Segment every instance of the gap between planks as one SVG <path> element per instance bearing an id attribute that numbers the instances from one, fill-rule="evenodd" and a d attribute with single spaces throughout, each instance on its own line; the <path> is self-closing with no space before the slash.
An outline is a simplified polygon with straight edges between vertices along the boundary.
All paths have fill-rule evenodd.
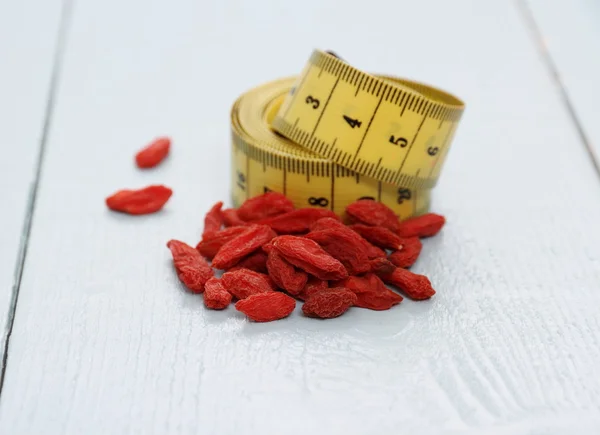
<path id="1" fill-rule="evenodd" d="M 540 27 L 537 23 L 533 12 L 526 0 L 515 0 L 517 8 L 522 16 L 535 44 L 539 51 L 543 63 L 547 68 L 553 81 L 566 108 L 569 117 L 573 123 L 578 134 L 590 158 L 600 180 L 600 156 L 597 155 L 590 141 L 585 132 L 581 121 L 578 117 L 575 110 L 574 105 L 568 93 L 557 66 L 550 53 L 545 43 L 542 31 Z"/>
<path id="2" fill-rule="evenodd" d="M 1 400 L 7 366 L 9 345 L 14 324 L 20 288 L 22 280 L 35 209 L 37 194 L 39 187 L 47 140 L 51 126 L 57 86 L 60 78 L 63 56 L 66 44 L 66 36 L 72 14 L 73 0 L 63 0 L 53 59 L 53 63 L 44 114 L 44 120 L 42 128 L 42 133 L 34 168 L 34 174 L 29 191 L 13 277 L 13 284 L 11 290 L 11 298 L 4 331 L 4 341 L 2 363 L 0 374 L 0 400 Z"/>

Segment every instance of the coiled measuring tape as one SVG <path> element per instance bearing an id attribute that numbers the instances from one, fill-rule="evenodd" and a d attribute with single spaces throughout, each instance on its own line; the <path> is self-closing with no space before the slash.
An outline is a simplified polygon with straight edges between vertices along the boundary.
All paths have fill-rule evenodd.
<path id="1" fill-rule="evenodd" d="M 363 73 L 331 54 L 316 49 L 300 76 L 276 80 L 254 88 L 238 98 L 231 111 L 232 135 L 232 198 L 236 207 L 249 198 L 270 191 L 285 193 L 297 207 L 325 207 L 341 215 L 347 205 L 362 197 L 383 202 L 394 210 L 401 219 L 427 212 L 430 206 L 431 191 L 438 179 L 464 108 L 462 101 L 446 92 L 419 83 L 397 78 Z"/>

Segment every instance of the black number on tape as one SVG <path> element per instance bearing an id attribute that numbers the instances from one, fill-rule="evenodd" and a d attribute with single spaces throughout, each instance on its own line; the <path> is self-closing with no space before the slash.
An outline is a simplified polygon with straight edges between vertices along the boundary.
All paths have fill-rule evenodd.
<path id="1" fill-rule="evenodd" d="M 357 120 L 358 119 L 353 119 L 345 115 L 343 115 L 343 117 L 348 124 L 353 128 L 357 127 L 361 127 L 361 121 Z"/>
<path id="2" fill-rule="evenodd" d="M 272 192 L 272 190 L 266 186 L 264 186 L 264 194 L 269 193 L 267 192 Z"/>
<path id="3" fill-rule="evenodd" d="M 329 203 L 328 199 L 323 197 L 315 198 L 317 197 L 310 197 L 308 200 L 309 204 L 313 206 L 315 206 L 317 205 L 321 207 L 327 207 Z"/>
<path id="4" fill-rule="evenodd" d="M 312 104 L 312 108 L 316 110 L 319 106 L 320 102 L 318 99 L 316 99 L 309 95 L 305 100 L 307 104 Z"/>
<path id="5" fill-rule="evenodd" d="M 427 151 L 427 152 L 430 156 L 434 156 L 438 153 L 439 149 L 438 147 L 429 147 Z"/>
<path id="6" fill-rule="evenodd" d="M 410 200 L 412 195 L 411 194 L 411 190 L 409 189 L 403 188 L 399 188 L 397 194 L 398 192 L 397 204 L 402 204 L 404 200 Z"/>
<path id="7" fill-rule="evenodd" d="M 375 198 L 371 196 L 364 196 L 362 197 L 361 197 L 357 200 L 375 200 Z"/>
<path id="8" fill-rule="evenodd" d="M 397 145 L 403 148 L 407 146 L 408 143 L 406 139 L 402 137 L 395 138 L 394 135 L 392 135 L 389 140 L 389 142 L 395 145 Z"/>
<path id="9" fill-rule="evenodd" d="M 237 171 L 237 184 L 239 188 L 245 191 L 246 190 L 245 181 L 246 183 L 246 178 L 244 174 L 239 171 Z"/>

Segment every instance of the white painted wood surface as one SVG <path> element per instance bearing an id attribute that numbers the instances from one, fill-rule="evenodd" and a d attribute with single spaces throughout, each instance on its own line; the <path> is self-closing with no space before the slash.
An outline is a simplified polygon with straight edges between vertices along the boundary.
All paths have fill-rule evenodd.
<path id="1" fill-rule="evenodd" d="M 36 174 L 38 153 L 43 134 L 55 48 L 58 33 L 61 8 L 61 0 L 0 1 L 0 153 L 0 207 L 1 211 L 0 226 L 0 327 L 2 331 L 0 347 L 0 361 L 3 357 L 6 336 L 10 327 L 11 304 L 20 272 L 19 266 L 23 252 L 22 238 L 26 238 L 28 207 Z"/>
<path id="2" fill-rule="evenodd" d="M 356 2 L 312 1 L 290 8 L 278 1 L 238 2 L 79 0 L 75 7 L 43 171 L 0 405 L 0 433 L 23 434 L 167 434 L 393 434 L 410 433 L 591 434 L 600 432 L 600 326 L 600 183 L 518 8 L 511 2 L 452 1 Z M 434 210 L 449 217 L 442 235 L 427 241 L 415 270 L 429 275 L 439 293 L 431 302 L 406 301 L 395 309 L 381 313 L 355 309 L 338 319 L 320 322 L 297 315 L 273 324 L 251 324 L 234 310 L 207 312 L 200 298 L 185 293 L 173 272 L 165 242 L 171 237 L 196 242 L 203 214 L 212 203 L 229 195 L 229 108 L 236 96 L 254 85 L 299 71 L 313 47 L 333 49 L 360 68 L 413 78 L 446 88 L 464 98 L 468 106 L 434 198 Z M 108 213 L 102 200 L 115 189 L 161 182 L 172 186 L 176 193 L 163 212 L 143 218 Z M 163 167 L 143 173 L 134 169 L 132 154 L 159 133 L 173 135 L 175 151 Z"/>
<path id="3" fill-rule="evenodd" d="M 593 0 L 570 0 L 566 2 L 558 0 L 527 0 L 527 4 L 541 36 L 543 46 L 557 75 L 557 81 L 564 91 L 581 126 L 582 133 L 600 168 L 600 110 L 598 106 L 600 99 L 600 2 Z"/>

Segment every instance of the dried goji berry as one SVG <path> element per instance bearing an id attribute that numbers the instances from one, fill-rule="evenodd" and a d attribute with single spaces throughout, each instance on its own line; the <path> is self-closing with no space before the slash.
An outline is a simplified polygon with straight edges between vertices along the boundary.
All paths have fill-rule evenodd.
<path id="1" fill-rule="evenodd" d="M 311 225 L 310 230 L 313 231 L 320 231 L 334 228 L 339 231 L 344 232 L 348 237 L 352 237 L 361 245 L 361 249 L 367 256 L 370 259 L 385 257 L 386 255 L 384 251 L 368 242 L 367 240 L 354 231 L 350 229 L 339 220 L 331 218 L 322 218 Z"/>
<path id="2" fill-rule="evenodd" d="M 247 225 L 247 223 L 241 219 L 239 217 L 236 209 L 224 209 L 222 213 L 223 220 L 226 227 L 242 226 Z"/>
<path id="3" fill-rule="evenodd" d="M 306 238 L 297 236 L 286 235 L 277 237 L 273 240 L 273 246 L 288 262 L 312 275 L 324 280 L 336 280 L 345 278 L 348 274 L 343 264 L 330 255 L 314 241 Z"/>
<path id="4" fill-rule="evenodd" d="M 252 225 L 248 227 L 245 227 L 245 231 L 233 239 L 225 243 L 219 250 L 213 259 L 212 264 L 214 268 L 226 270 L 237 264 L 242 258 L 252 253 L 277 235 L 267 225 Z"/>
<path id="5" fill-rule="evenodd" d="M 196 247 L 202 256 L 208 259 L 212 259 L 223 245 L 247 230 L 247 227 L 230 227 L 232 228 L 227 228 L 212 234 L 209 234 L 200 241 Z"/>
<path id="6" fill-rule="evenodd" d="M 248 269 L 239 269 L 234 271 L 230 271 L 223 273 L 221 280 L 225 289 L 238 299 L 244 299 L 253 294 L 275 291 L 276 287 L 272 279 L 268 276 L 264 274 L 258 273 Z"/>
<path id="7" fill-rule="evenodd" d="M 203 238 L 215 233 L 219 231 L 223 223 L 223 217 L 221 211 L 222 206 L 224 202 L 218 202 L 212 206 L 205 216 L 204 223 Z"/>
<path id="8" fill-rule="evenodd" d="M 232 299 L 232 295 L 225 289 L 221 281 L 217 278 L 213 277 L 208 280 L 205 284 L 204 299 L 204 303 L 206 307 L 211 309 L 220 310 L 226 308 L 230 303 Z"/>
<path id="9" fill-rule="evenodd" d="M 403 268 L 409 268 L 415 263 L 419 256 L 422 248 L 422 243 L 419 237 L 410 237 L 408 238 L 403 238 L 402 247 L 401 249 L 392 253 L 389 257 L 389 259 L 395 266 Z"/>
<path id="10" fill-rule="evenodd" d="M 326 318 L 332 318 L 340 316 L 344 313 L 357 302 L 357 296 L 351 290 L 341 287 L 337 287 L 319 291 L 308 297 L 302 308 L 304 314 L 311 317 Z"/>
<path id="11" fill-rule="evenodd" d="M 126 189 L 118 191 L 104 200 L 107 206 L 112 210 L 126 213 L 134 215 L 149 214 L 161 210 L 172 194 L 172 190 L 166 186 L 160 185 L 152 185 L 141 189 L 133 190 Z"/>
<path id="12" fill-rule="evenodd" d="M 255 294 L 245 299 L 238 301 L 235 305 L 236 310 L 242 312 L 252 320 L 259 322 L 267 322 L 281 319 L 287 317 L 294 311 L 296 303 L 294 299 L 284 293 L 278 292 L 265 293 Z"/>
<path id="13" fill-rule="evenodd" d="M 350 232 L 343 231 L 339 228 L 333 228 L 324 230 L 310 232 L 305 237 L 316 242 L 328 253 L 333 257 L 342 263 L 347 270 L 349 275 L 355 275 L 365 273 L 371 269 L 367 255 L 362 249 L 362 244 L 357 242 L 357 238 Z"/>
<path id="14" fill-rule="evenodd" d="M 273 280 L 277 286 L 285 290 L 294 295 L 300 292 L 305 286 L 309 276 L 303 271 L 296 268 L 282 257 L 276 250 L 272 249 L 268 252 L 267 264 L 267 268 L 269 275 Z"/>
<path id="15" fill-rule="evenodd" d="M 421 300 L 430 298 L 435 294 L 435 290 L 433 289 L 430 281 L 426 276 L 414 273 L 406 269 L 400 268 L 396 268 L 393 273 L 380 276 L 385 283 L 393 285 L 397 287 L 413 300 Z"/>
<path id="16" fill-rule="evenodd" d="M 357 301 L 354 306 L 375 310 L 385 310 L 389 309 L 393 306 L 398 304 L 403 300 L 402 296 L 388 289 L 382 281 L 377 276 L 372 273 L 368 273 L 361 277 L 353 276 L 335 284 L 349 289 L 355 293 L 357 297 Z"/>
<path id="17" fill-rule="evenodd" d="M 438 233 L 444 225 L 446 221 L 444 216 L 432 213 L 428 213 L 423 215 L 407 219 L 401 222 L 399 227 L 397 230 L 397 234 L 402 237 L 419 237 L 423 238 L 432 236 Z"/>
<path id="18" fill-rule="evenodd" d="M 210 266 L 197 250 L 183 242 L 176 240 L 170 240 L 167 245 L 171 252 L 174 266 L 178 274 L 179 279 L 185 284 L 187 288 L 196 293 L 200 293 L 204 290 L 204 286 L 207 280 L 214 276 L 213 270 Z"/>
<path id="19" fill-rule="evenodd" d="M 371 272 L 375 273 L 378 275 L 383 274 L 387 274 L 391 273 L 396 269 L 396 265 L 394 265 L 391 261 L 384 257 L 380 258 L 373 259 L 369 261 L 370 267 Z"/>
<path id="20" fill-rule="evenodd" d="M 394 250 L 401 249 L 402 245 L 402 238 L 387 228 L 380 226 L 378 227 L 361 224 L 356 224 L 349 227 L 372 244 L 385 249 L 390 249 Z"/>
<path id="21" fill-rule="evenodd" d="M 354 221 L 372 226 L 383 226 L 395 232 L 399 229 L 399 220 L 394 211 L 384 204 L 373 200 L 359 200 L 345 207 L 347 213 Z"/>
<path id="22" fill-rule="evenodd" d="M 139 168 L 150 168 L 156 166 L 166 158 L 169 152 L 171 144 L 170 138 L 166 137 L 159 137 L 153 141 L 148 145 L 136 153 L 135 159 L 136 163 Z"/>
<path id="23" fill-rule="evenodd" d="M 333 212 L 329 210 L 312 208 L 303 208 L 292 211 L 273 217 L 258 221 L 257 223 L 268 225 L 279 234 L 297 234 L 307 232 L 312 224 L 323 217 L 329 217 L 339 220 L 339 217 Z"/>
<path id="24" fill-rule="evenodd" d="M 267 273 L 267 269 L 266 265 L 267 259 L 267 254 L 262 251 L 255 251 L 255 252 L 245 257 L 238 262 L 237 265 L 228 270 L 231 271 L 241 269 L 249 269 L 261 273 Z"/>
<path id="25" fill-rule="evenodd" d="M 305 286 L 298 294 L 294 295 L 296 298 L 304 301 L 312 295 L 320 291 L 327 290 L 329 286 L 328 281 L 321 280 L 315 277 L 311 276 Z"/>
<path id="26" fill-rule="evenodd" d="M 281 193 L 275 192 L 268 192 L 261 195 L 253 197 L 247 200 L 241 205 L 237 211 L 238 216 L 245 221 L 256 221 L 262 219 L 279 215 L 294 210 L 294 206 L 291 200 Z"/>

